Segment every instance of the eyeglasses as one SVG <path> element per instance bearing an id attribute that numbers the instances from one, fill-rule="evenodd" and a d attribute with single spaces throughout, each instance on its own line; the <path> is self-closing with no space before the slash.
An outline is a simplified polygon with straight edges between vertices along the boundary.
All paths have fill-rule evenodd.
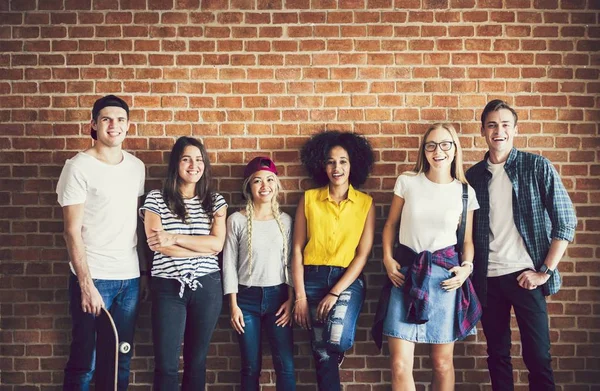
<path id="1" fill-rule="evenodd" d="M 434 142 L 428 142 L 424 144 L 424 147 L 425 151 L 429 152 L 433 152 L 437 149 L 438 145 L 442 151 L 447 151 L 451 150 L 455 142 L 451 141 L 443 141 L 438 143 Z"/>

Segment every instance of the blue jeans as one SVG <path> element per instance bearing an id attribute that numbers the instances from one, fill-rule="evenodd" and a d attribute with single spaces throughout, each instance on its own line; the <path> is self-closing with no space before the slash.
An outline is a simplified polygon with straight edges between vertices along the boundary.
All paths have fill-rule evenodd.
<path id="1" fill-rule="evenodd" d="M 259 391 L 259 380 L 261 369 L 262 354 L 261 343 L 261 327 L 264 326 L 269 340 L 273 362 L 276 373 L 276 391 L 292 391 L 296 389 L 293 355 L 293 331 L 291 326 L 277 326 L 275 322 L 279 317 L 275 315 L 283 303 L 288 300 L 288 287 L 285 283 L 277 286 L 267 287 L 245 287 L 240 284 L 237 296 L 237 303 L 242 311 L 245 326 L 244 333 L 238 336 L 241 355 L 241 388 L 245 391 Z"/>
<path id="2" fill-rule="evenodd" d="M 514 310 L 521 337 L 523 360 L 529 372 L 529 389 L 533 391 L 555 391 L 555 386 L 551 361 L 547 305 L 541 289 L 528 290 L 518 285 L 517 277 L 522 271 L 498 277 L 487 277 L 487 306 L 483 308 L 482 322 L 483 330 L 487 341 L 488 363 L 493 391 L 514 391 L 513 370 L 510 351 L 511 347 L 510 312 L 512 306 Z"/>
<path id="3" fill-rule="evenodd" d="M 154 384 L 154 390 L 159 390 L 171 391 L 179 389 L 179 379 L 178 375 L 181 344 L 184 344 L 183 350 L 184 368 L 182 387 L 182 391 L 195 390 L 204 390 L 206 381 L 206 360 L 211 338 L 221 311 L 223 297 L 220 273 L 216 272 L 195 279 L 201 284 L 194 291 L 186 285 L 182 297 L 179 296 L 181 284 L 178 280 L 153 277 L 151 281 L 152 310 L 151 312 L 155 361 Z"/>
<path id="4" fill-rule="evenodd" d="M 345 290 L 341 293 L 339 298 L 329 313 L 327 321 L 323 323 L 316 321 L 316 310 L 320 302 L 343 275 L 347 269 L 341 267 L 319 266 L 304 266 L 304 282 L 312 325 L 311 332 L 311 337 L 313 356 L 315 360 L 319 390 L 324 391 L 330 391 L 341 390 L 338 361 L 345 351 L 351 348 L 354 342 L 357 321 L 365 296 L 365 285 L 361 275 Z"/>
<path id="5" fill-rule="evenodd" d="M 81 290 L 76 276 L 71 274 L 69 282 L 69 288 L 70 310 L 72 318 L 72 339 L 69 359 L 66 365 L 63 390 L 75 390 L 88 391 L 95 368 L 96 342 L 95 315 L 82 312 L 81 297 Z M 124 280 L 106 280 L 94 279 L 93 281 L 114 321 L 121 341 L 133 343 L 135 324 L 139 300 L 139 278 Z M 119 354 L 118 367 L 118 390 L 126 390 L 129 382 L 129 370 L 133 349 L 128 354 Z"/>

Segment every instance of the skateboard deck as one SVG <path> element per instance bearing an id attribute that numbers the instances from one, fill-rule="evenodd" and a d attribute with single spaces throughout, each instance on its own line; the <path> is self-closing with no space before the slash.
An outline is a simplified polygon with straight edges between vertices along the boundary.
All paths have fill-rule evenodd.
<path id="1" fill-rule="evenodd" d="M 96 386 L 96 391 L 117 391 L 118 358 L 119 350 L 119 343 L 117 329 L 110 313 L 102 307 L 100 315 L 96 317 L 96 368 L 95 372 Z"/>

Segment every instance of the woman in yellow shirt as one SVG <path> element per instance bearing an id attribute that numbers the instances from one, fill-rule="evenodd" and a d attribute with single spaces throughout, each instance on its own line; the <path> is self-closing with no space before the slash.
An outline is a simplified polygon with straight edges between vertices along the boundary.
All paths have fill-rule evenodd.
<path id="1" fill-rule="evenodd" d="M 306 191 L 297 208 L 294 229 L 292 271 L 296 297 L 294 313 L 295 320 L 302 328 L 310 330 L 313 355 L 315 360 L 319 390 L 324 391 L 340 390 L 339 367 L 346 351 L 353 345 L 356 325 L 365 294 L 365 285 L 362 273 L 373 243 L 375 220 L 375 209 L 371 197 L 355 189 L 366 181 L 374 161 L 371 146 L 365 138 L 354 133 L 330 131 L 315 134 L 302 148 L 301 159 L 310 176 L 319 188 Z"/>

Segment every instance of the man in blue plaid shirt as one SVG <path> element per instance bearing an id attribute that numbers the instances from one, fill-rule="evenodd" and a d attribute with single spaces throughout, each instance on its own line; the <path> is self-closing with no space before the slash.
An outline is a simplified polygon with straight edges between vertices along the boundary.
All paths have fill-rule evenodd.
<path id="1" fill-rule="evenodd" d="M 520 151 L 513 147 L 514 138 L 518 131 L 516 112 L 505 101 L 493 100 L 486 105 L 481 117 L 481 132 L 489 148 L 483 160 L 467 171 L 467 179 L 476 192 L 481 208 L 474 213 L 473 234 L 475 249 L 473 282 L 483 307 L 482 323 L 488 346 L 488 366 L 494 391 L 514 390 L 513 375 L 510 352 L 511 342 L 510 319 L 511 306 L 515 313 L 521 336 L 523 359 L 529 371 L 529 390 L 555 390 L 551 360 L 548 318 L 545 296 L 558 292 L 561 282 L 557 266 L 574 234 L 577 222 L 572 203 L 554 166 L 542 156 Z"/>

